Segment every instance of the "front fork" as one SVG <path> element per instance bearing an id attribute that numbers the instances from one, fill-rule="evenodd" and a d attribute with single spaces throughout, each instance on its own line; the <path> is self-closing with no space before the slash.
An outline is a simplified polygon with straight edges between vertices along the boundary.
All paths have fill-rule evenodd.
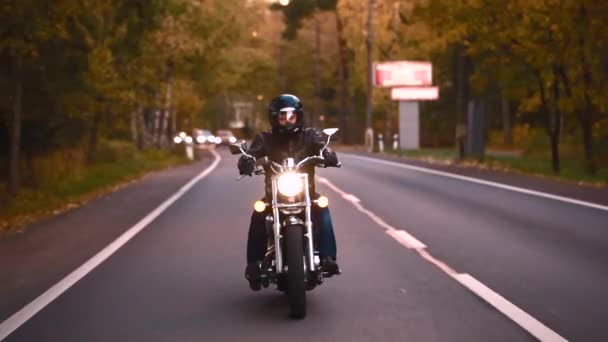
<path id="1" fill-rule="evenodd" d="M 306 231 L 304 235 L 307 240 L 308 247 L 307 252 L 308 271 L 312 272 L 316 270 L 314 260 L 314 255 L 313 236 L 311 211 L 312 203 L 310 196 L 308 184 L 308 174 L 305 175 L 305 191 L 306 205 L 305 214 L 305 223 Z"/>
<path id="2" fill-rule="evenodd" d="M 274 245 L 275 251 L 275 257 L 276 273 L 278 274 L 283 273 L 283 262 L 281 242 L 282 237 L 281 232 L 281 225 L 279 215 L 279 209 L 277 206 L 278 191 L 276 181 L 272 181 L 272 190 L 273 196 L 272 200 L 273 218 Z M 306 255 L 306 269 L 311 272 L 316 270 L 315 264 L 314 253 L 311 207 L 312 203 L 308 186 L 305 186 L 305 200 L 306 204 L 305 213 L 305 220 L 304 225 L 306 230 L 304 234 L 307 242 Z M 306 174 L 304 184 L 308 184 L 308 175 Z"/>

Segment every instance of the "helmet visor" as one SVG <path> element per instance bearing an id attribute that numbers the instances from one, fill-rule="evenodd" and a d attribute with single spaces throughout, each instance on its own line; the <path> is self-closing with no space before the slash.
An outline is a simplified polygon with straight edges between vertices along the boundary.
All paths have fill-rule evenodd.
<path id="1" fill-rule="evenodd" d="M 290 107 L 288 107 L 280 110 L 277 120 L 279 124 L 279 125 L 284 126 L 291 124 L 295 124 L 297 121 L 297 115 L 294 108 Z"/>

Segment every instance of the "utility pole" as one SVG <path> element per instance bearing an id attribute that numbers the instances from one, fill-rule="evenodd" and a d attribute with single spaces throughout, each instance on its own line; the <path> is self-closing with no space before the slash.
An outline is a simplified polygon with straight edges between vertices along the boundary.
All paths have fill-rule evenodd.
<path id="1" fill-rule="evenodd" d="M 338 8 L 335 12 L 336 31 L 336 35 L 338 50 L 340 90 L 340 107 L 339 116 L 340 128 L 342 131 L 343 142 L 347 144 L 352 142 L 352 133 L 351 116 L 353 112 L 351 102 L 352 100 L 349 94 L 348 82 L 349 76 L 349 72 L 348 49 L 346 40 L 344 36 L 344 19 L 341 17 Z"/>
<path id="2" fill-rule="evenodd" d="M 365 144 L 369 153 L 373 151 L 373 143 L 374 137 L 372 124 L 373 96 L 373 61 L 372 56 L 374 43 L 373 20 L 373 12 L 375 4 L 375 0 L 368 0 L 368 15 L 367 22 L 366 43 L 367 57 L 368 71 L 367 78 L 368 88 L 367 95 L 366 118 Z"/>
<path id="3" fill-rule="evenodd" d="M 456 49 L 455 54 L 457 71 L 456 69 L 457 110 L 457 122 L 455 138 L 456 142 L 457 154 L 456 160 L 459 162 L 463 160 L 466 153 L 465 144 L 467 137 L 467 117 L 469 102 L 469 61 L 465 47 L 461 43 Z"/>
<path id="4" fill-rule="evenodd" d="M 315 95 L 314 112 L 310 124 L 314 127 L 316 123 L 316 119 L 321 113 L 321 101 L 320 97 L 321 93 L 320 57 L 321 53 L 321 31 L 320 22 L 318 17 L 319 11 L 315 10 L 314 17 L 315 29 L 315 33 L 314 37 L 315 43 L 314 69 L 315 79 Z"/>

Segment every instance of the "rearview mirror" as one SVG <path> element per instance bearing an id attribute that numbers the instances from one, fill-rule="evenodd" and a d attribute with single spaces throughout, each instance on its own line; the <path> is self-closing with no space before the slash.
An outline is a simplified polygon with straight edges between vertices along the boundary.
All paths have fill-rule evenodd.
<path id="1" fill-rule="evenodd" d="M 330 136 L 336 133 L 339 129 L 337 128 L 327 128 L 323 130 L 323 134 L 324 133 L 329 136 Z"/>
<path id="2" fill-rule="evenodd" d="M 247 143 L 243 140 L 242 140 L 235 143 L 229 145 L 229 149 L 232 155 L 233 154 L 237 154 L 246 153 L 244 152 L 248 150 Z"/>

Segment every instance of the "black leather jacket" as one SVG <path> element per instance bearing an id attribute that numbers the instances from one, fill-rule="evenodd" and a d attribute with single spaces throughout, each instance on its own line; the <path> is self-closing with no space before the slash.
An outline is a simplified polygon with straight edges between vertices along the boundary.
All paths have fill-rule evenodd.
<path id="1" fill-rule="evenodd" d="M 252 141 L 251 145 L 246 152 L 257 159 L 267 157 L 272 161 L 282 164 L 283 160 L 289 157 L 294 158 L 296 163 L 309 156 L 318 155 L 320 150 L 325 144 L 327 140 L 327 136 L 313 128 L 309 128 L 292 135 L 274 134 L 270 132 L 262 132 L 257 134 Z M 315 196 L 315 183 L 314 179 L 315 171 L 315 165 L 310 163 L 299 170 L 309 173 L 309 189 L 311 196 Z M 337 166 L 338 162 L 335 152 L 328 147 L 324 151 L 323 156 L 326 160 L 325 167 Z M 271 198 L 271 181 L 272 171 L 265 170 L 265 190 L 267 198 Z M 245 156 L 241 156 L 241 159 L 248 158 Z"/>

